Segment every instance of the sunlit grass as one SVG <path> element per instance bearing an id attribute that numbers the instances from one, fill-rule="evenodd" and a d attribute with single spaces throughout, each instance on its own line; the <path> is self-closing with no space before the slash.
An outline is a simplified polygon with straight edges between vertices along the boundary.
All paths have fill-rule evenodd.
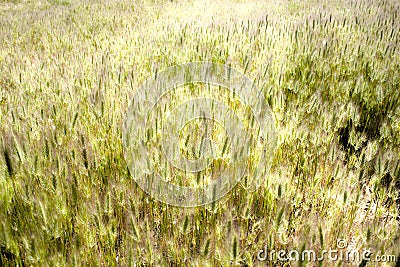
<path id="1" fill-rule="evenodd" d="M 307 1 L 251 2 L 239 1 L 120 1 L 0 1 L 0 265 L 130 265 L 134 264 L 216 266 L 265 264 L 256 260 L 258 251 L 266 246 L 272 249 L 334 249 L 338 238 L 349 240 L 355 249 L 370 248 L 374 251 L 399 256 L 399 196 L 400 180 L 399 149 L 400 145 L 399 72 L 399 4 L 395 1 Z M 253 79 L 263 92 L 273 111 L 278 138 L 278 145 L 270 174 L 256 192 L 246 191 L 244 181 L 216 205 L 188 209 L 173 207 L 154 201 L 136 185 L 130 176 L 123 156 L 122 125 L 132 94 L 146 78 L 170 66 L 193 61 L 209 61 L 231 65 Z M 220 99 L 244 118 L 245 109 L 235 100 L 221 93 Z M 215 164 L 223 165 L 223 133 L 216 125 L 214 134 L 220 159 Z M 182 151 L 189 154 L 196 146 L 196 138 L 185 146 L 186 134 L 192 132 L 193 122 L 182 133 Z M 198 177 L 188 177 L 187 183 L 196 187 Z M 184 101 L 190 94 L 176 95 L 175 101 Z"/>

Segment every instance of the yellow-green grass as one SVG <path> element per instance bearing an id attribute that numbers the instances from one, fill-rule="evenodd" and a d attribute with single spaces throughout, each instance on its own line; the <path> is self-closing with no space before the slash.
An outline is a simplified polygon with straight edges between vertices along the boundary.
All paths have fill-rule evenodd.
<path id="1" fill-rule="evenodd" d="M 347 239 L 354 249 L 371 248 L 374 253 L 400 255 L 399 206 L 400 171 L 399 166 L 400 127 L 399 91 L 400 87 L 399 16 L 400 10 L 398 1 L 227 1 L 17 1 L 0 1 L 0 263 L 4 265 L 50 266 L 61 265 L 162 265 L 226 266 L 231 265 L 273 265 L 273 262 L 261 262 L 256 259 L 260 249 L 313 249 L 317 251 L 336 248 L 337 239 Z M 270 174 L 256 192 L 249 192 L 241 183 L 220 202 L 208 207 L 186 208 L 172 207 L 154 200 L 140 189 L 130 176 L 123 156 L 122 125 L 130 99 L 143 81 L 156 72 L 171 66 L 192 61 L 209 61 L 231 65 L 256 81 L 272 108 L 278 137 L 278 145 Z M 347 263 L 323 261 L 322 266 L 338 266 Z M 311 267 L 319 263 L 307 262 Z"/>

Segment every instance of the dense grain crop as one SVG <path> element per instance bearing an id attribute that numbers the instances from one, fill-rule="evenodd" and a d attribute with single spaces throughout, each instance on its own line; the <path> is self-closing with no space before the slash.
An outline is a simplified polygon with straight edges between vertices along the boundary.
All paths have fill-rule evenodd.
<path id="1" fill-rule="evenodd" d="M 126 266 L 132 265 L 179 266 L 271 265 L 275 262 L 260 262 L 257 258 L 260 249 L 313 249 L 318 252 L 329 248 L 336 249 L 338 239 L 346 239 L 353 249 L 371 248 L 372 252 L 400 256 L 399 214 L 400 210 L 400 94 L 400 4 L 397 0 L 271 1 L 199 1 L 113 0 L 0 1 L 0 265 L 52 266 L 97 265 Z M 157 202 L 140 189 L 130 176 L 123 154 L 122 125 L 131 97 L 144 80 L 158 71 L 174 65 L 196 61 L 206 61 L 230 65 L 251 77 L 261 89 L 272 110 L 278 139 L 270 173 L 255 192 L 248 191 L 243 181 L 220 201 L 207 207 L 181 208 Z M 196 131 L 188 127 L 182 138 L 182 150 L 188 157 L 197 155 L 194 147 Z M 222 130 L 214 126 L 220 150 L 225 151 Z M 183 177 L 182 183 L 195 184 L 198 177 L 188 180 Z M 321 266 L 337 265 L 341 263 L 324 261 Z M 311 267 L 319 263 L 307 262 Z"/>

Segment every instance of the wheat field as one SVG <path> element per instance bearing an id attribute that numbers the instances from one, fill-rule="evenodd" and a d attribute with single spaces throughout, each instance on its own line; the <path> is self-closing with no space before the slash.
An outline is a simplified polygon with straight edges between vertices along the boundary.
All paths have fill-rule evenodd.
<path id="1" fill-rule="evenodd" d="M 395 255 L 400 260 L 400 25 L 400 3 L 396 0 L 321 0 L 246 1 L 242 0 L 175 0 L 171 1 L 151 0 L 46 0 L 1 0 L 0 5 L 0 266 L 354 266 L 399 266 L 399 262 L 307 261 L 261 261 L 258 256 L 261 249 L 279 250 L 338 249 L 338 240 L 346 240 L 346 248 L 361 250 L 368 247 L 375 254 Z M 230 65 L 253 79 L 262 90 L 273 114 L 277 140 L 270 171 L 256 191 L 247 190 L 244 180 L 215 204 L 191 208 L 176 207 L 155 200 L 137 185 L 129 172 L 124 156 L 122 125 L 134 93 L 149 76 L 174 65 L 202 61 Z M 189 155 L 191 142 L 182 142 L 183 150 Z M 215 135 L 219 137 L 224 131 L 215 126 Z M 218 140 L 221 149 L 224 138 Z M 232 110 L 241 108 L 232 104 Z M 196 132 L 190 126 L 187 132 Z"/>

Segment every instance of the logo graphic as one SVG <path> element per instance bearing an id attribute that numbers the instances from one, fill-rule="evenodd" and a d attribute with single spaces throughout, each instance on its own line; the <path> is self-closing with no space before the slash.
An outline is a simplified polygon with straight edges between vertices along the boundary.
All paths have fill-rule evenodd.
<path id="1" fill-rule="evenodd" d="M 196 62 L 174 66 L 156 74 L 144 82 L 140 88 L 136 91 L 130 104 L 123 128 L 124 155 L 131 175 L 141 188 L 157 200 L 174 206 L 191 207 L 209 204 L 219 199 L 229 192 L 242 178 L 242 185 L 249 190 L 256 190 L 269 172 L 273 152 L 276 145 L 276 137 L 271 112 L 263 94 L 250 79 L 227 65 L 204 62 Z"/>

